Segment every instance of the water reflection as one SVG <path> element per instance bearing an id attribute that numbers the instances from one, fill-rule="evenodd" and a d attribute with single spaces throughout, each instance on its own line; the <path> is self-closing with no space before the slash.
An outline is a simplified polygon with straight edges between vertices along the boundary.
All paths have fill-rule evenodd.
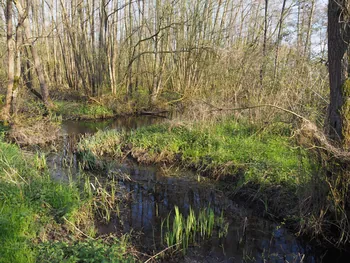
<path id="1" fill-rule="evenodd" d="M 143 232 L 140 236 L 144 251 L 156 251 L 160 249 L 161 222 L 174 210 L 174 206 L 178 206 L 183 214 L 187 214 L 191 206 L 195 211 L 210 206 L 218 216 L 223 210 L 229 223 L 228 235 L 224 238 L 214 238 L 198 247 L 193 247 L 181 262 L 297 262 L 319 262 L 318 257 L 304 244 L 289 233 L 282 227 L 256 216 L 253 210 L 250 210 L 226 197 L 224 193 L 216 191 L 211 183 L 199 183 L 195 180 L 196 176 L 188 171 L 180 171 L 165 170 L 159 167 L 139 165 L 129 159 L 121 164 L 115 163 L 108 166 L 107 170 L 102 173 L 93 172 L 92 176 L 103 178 L 116 173 L 129 175 L 132 181 L 119 180 L 119 186 L 131 195 L 132 201 L 125 204 L 118 218 L 115 214 L 109 224 L 99 223 L 100 234 L 136 231 Z M 110 129 L 129 130 L 156 123 L 165 120 L 149 116 L 141 117 L 124 117 L 113 120 L 99 121 L 67 121 L 62 124 L 63 136 L 63 146 L 48 156 L 48 163 L 55 178 L 66 178 L 69 173 L 73 175 L 79 171 L 79 163 L 75 154 L 75 146 L 83 134 L 93 134 L 99 130 Z M 178 176 L 167 176 L 168 172 L 177 173 Z"/>

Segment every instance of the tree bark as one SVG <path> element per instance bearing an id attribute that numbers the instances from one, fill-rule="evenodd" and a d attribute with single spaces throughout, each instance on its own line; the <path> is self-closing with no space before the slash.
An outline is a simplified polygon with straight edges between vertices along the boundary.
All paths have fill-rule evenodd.
<path id="1" fill-rule="evenodd" d="M 13 13 L 12 4 L 12 0 L 7 0 L 6 5 L 6 14 L 7 36 L 7 41 L 8 63 L 8 76 L 7 91 L 5 105 L 2 111 L 2 117 L 4 120 L 8 120 L 10 116 L 10 109 L 12 100 L 14 81 L 14 73 L 15 67 L 14 63 L 15 55 L 15 44 L 13 38 L 13 24 L 12 19 Z"/>
<path id="2" fill-rule="evenodd" d="M 348 76 L 347 71 L 347 53 L 348 43 L 350 39 L 347 31 L 348 21 L 344 20 L 349 18 L 341 17 L 344 13 L 342 8 L 346 8 L 347 4 L 346 0 L 341 1 L 337 0 L 329 0 L 328 13 L 328 51 L 330 92 L 330 102 L 328 112 L 328 124 L 327 131 L 329 136 L 333 139 L 344 144 L 345 135 L 349 135 L 348 129 L 345 125 L 349 112 L 344 112 L 344 107 L 348 102 L 350 93 L 346 90 L 344 90 L 345 82 Z"/>

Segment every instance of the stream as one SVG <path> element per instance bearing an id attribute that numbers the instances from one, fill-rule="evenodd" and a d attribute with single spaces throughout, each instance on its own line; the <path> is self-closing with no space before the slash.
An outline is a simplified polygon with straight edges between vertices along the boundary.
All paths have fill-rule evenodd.
<path id="1" fill-rule="evenodd" d="M 270 221 L 261 218 L 251 209 L 246 208 L 242 202 L 229 199 L 226 195 L 215 187 L 216 183 L 197 175 L 192 171 L 152 165 L 141 165 L 130 159 L 126 158 L 123 162 L 114 162 L 104 171 L 90 171 L 91 175 L 104 180 L 112 173 L 124 174 L 129 180 L 120 179 L 116 182 L 123 191 L 129 195 L 131 201 L 125 204 L 118 216 L 113 214 L 109 223 L 97 222 L 99 234 L 122 233 L 132 233 L 131 236 L 137 235 L 137 248 L 141 251 L 153 255 L 161 250 L 161 223 L 169 214 L 173 212 L 176 205 L 185 216 L 191 208 L 197 211 L 202 208 L 211 207 L 218 216 L 222 211 L 228 224 L 228 231 L 226 236 L 222 238 L 214 237 L 198 245 L 190 247 L 186 256 L 176 259 L 170 262 L 281 262 L 336 262 L 332 261 L 322 260 L 322 255 L 302 240 L 297 238 L 282 226 Z M 63 145 L 47 156 L 47 161 L 53 177 L 64 181 L 78 171 L 79 163 L 74 152 L 75 145 L 83 134 L 92 134 L 98 131 L 107 129 L 130 130 L 161 122 L 165 119 L 146 116 L 126 117 L 103 121 L 66 121 L 62 123 Z M 68 162 L 73 169 L 66 168 Z"/>

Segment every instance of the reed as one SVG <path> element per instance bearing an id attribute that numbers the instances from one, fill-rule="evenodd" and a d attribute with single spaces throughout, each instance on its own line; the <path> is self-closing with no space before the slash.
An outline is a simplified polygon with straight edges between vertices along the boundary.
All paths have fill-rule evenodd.
<path id="1" fill-rule="evenodd" d="M 227 233 L 228 229 L 228 224 L 224 221 L 223 211 L 218 218 L 210 207 L 201 209 L 196 217 L 195 211 L 190 207 L 188 215 L 184 216 L 180 211 L 178 206 L 174 206 L 174 217 L 171 217 L 171 212 L 166 219 L 162 221 L 161 228 L 161 237 L 162 239 L 168 247 L 172 247 L 177 250 L 181 249 L 184 254 L 186 253 L 190 245 L 198 243 L 210 238 L 215 234 L 220 238 L 224 237 Z"/>

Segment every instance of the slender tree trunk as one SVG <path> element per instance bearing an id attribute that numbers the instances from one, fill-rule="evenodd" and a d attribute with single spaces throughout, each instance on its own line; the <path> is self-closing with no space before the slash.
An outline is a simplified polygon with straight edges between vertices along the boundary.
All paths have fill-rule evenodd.
<path id="1" fill-rule="evenodd" d="M 15 44 L 13 38 L 13 24 L 12 19 L 13 13 L 12 0 L 7 0 L 6 5 L 6 13 L 7 35 L 7 41 L 8 63 L 8 76 L 7 91 L 5 105 L 2 112 L 2 116 L 4 120 L 8 120 L 9 118 L 13 92 L 15 67 L 14 63 L 15 57 Z"/>
<path id="2" fill-rule="evenodd" d="M 260 71 L 260 87 L 262 90 L 263 86 L 263 81 L 265 72 L 267 51 L 267 41 L 268 23 L 268 5 L 269 1 L 267 0 L 265 0 L 264 17 L 264 27 L 263 46 L 263 59 Z"/>
<path id="3" fill-rule="evenodd" d="M 26 39 L 29 43 L 35 68 L 37 73 L 40 85 L 42 98 L 44 103 L 46 107 L 50 107 L 49 94 L 49 90 L 46 82 L 43 68 L 33 40 L 29 21 L 26 13 L 21 4 L 18 0 L 14 0 L 14 2 L 17 8 L 20 19 L 23 21 L 23 26 L 26 38 Z"/>
<path id="4" fill-rule="evenodd" d="M 16 30 L 16 47 L 15 66 L 14 84 L 13 91 L 12 100 L 12 104 L 11 109 L 12 107 L 12 112 L 15 116 L 17 113 L 17 99 L 20 86 L 21 68 L 21 49 L 23 37 L 22 36 L 22 29 L 21 24 L 18 24 Z"/>
<path id="5" fill-rule="evenodd" d="M 309 16 L 308 26 L 306 38 L 304 50 L 304 56 L 308 58 L 310 58 L 311 41 L 312 29 L 312 25 L 314 13 L 315 7 L 315 0 L 312 0 L 311 4 L 311 8 Z"/>
<path id="6" fill-rule="evenodd" d="M 274 79 L 276 79 L 277 75 L 278 62 L 279 54 L 279 48 L 282 38 L 281 40 L 281 35 L 283 24 L 284 17 L 285 11 L 286 0 L 283 0 L 281 12 L 279 21 L 279 25 L 277 38 L 276 49 L 274 65 Z"/>

